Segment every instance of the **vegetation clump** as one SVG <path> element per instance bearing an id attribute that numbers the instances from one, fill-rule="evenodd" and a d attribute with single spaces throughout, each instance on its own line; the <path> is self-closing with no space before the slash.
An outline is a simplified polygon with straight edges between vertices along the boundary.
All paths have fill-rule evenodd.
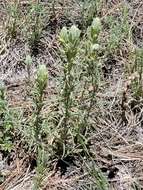
<path id="1" fill-rule="evenodd" d="M 0 70 L 0 181 L 0 189 L 15 189 L 14 185 L 19 189 L 29 180 L 34 190 L 59 189 L 84 189 L 88 190 L 131 189 L 142 189 L 141 169 L 143 169 L 141 161 L 142 145 L 143 91 L 143 54 L 141 14 L 141 3 L 131 1 L 109 2 L 102 0 L 56 1 L 22 1 L 16 0 L 0 2 L 2 22 L 0 22 Z"/>

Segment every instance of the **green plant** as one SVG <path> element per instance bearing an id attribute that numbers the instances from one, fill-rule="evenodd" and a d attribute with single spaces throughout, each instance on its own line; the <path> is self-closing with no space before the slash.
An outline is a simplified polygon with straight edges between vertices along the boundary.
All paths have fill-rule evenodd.
<path id="1" fill-rule="evenodd" d="M 70 151 L 70 145 L 66 146 L 67 142 L 69 145 L 72 138 L 72 146 L 77 148 L 76 152 L 83 150 L 86 152 L 88 141 L 87 143 L 87 138 L 85 134 L 86 128 L 89 124 L 88 123 L 89 116 L 92 109 L 95 104 L 96 100 L 96 92 L 98 91 L 100 84 L 101 66 L 98 59 L 98 52 L 100 48 L 98 41 L 99 35 L 102 28 L 101 22 L 99 18 L 95 18 L 92 23 L 90 27 L 88 27 L 87 31 L 87 35 L 84 43 L 83 44 L 81 42 L 79 38 L 80 36 L 80 31 L 76 26 L 72 26 L 69 30 L 65 27 L 61 30 L 60 37 L 60 41 L 62 46 L 62 50 L 65 56 L 66 63 L 64 60 L 62 64 L 63 68 L 63 75 L 62 99 L 64 110 L 64 118 L 62 122 L 61 129 L 61 137 L 62 141 L 63 151 L 64 152 Z M 82 45 L 82 49 L 83 59 L 80 65 L 77 56 L 78 53 L 80 57 L 80 43 Z M 77 87 L 82 85 L 83 81 L 85 82 L 81 99 L 78 98 L 81 91 L 81 89 Z M 83 99 L 88 100 L 89 104 L 85 103 Z M 89 86 L 93 89 L 90 91 L 88 90 Z M 86 93 L 86 98 L 84 97 Z"/>
<path id="2" fill-rule="evenodd" d="M 135 61 L 134 65 L 133 70 L 135 77 L 133 81 L 132 82 L 132 88 L 134 96 L 138 99 L 141 97 L 143 97 L 143 48 L 139 48 L 135 50 Z"/>
<path id="3" fill-rule="evenodd" d="M 27 38 L 33 54 L 36 54 L 38 50 L 38 46 L 40 41 L 41 35 L 43 28 L 44 24 L 43 26 L 43 21 L 44 9 L 39 0 L 38 0 L 34 3 L 31 3 L 31 6 L 28 14 L 27 15 L 26 23 L 24 24 L 26 25 L 24 29 L 25 31 L 25 33 Z"/>
<path id="4" fill-rule="evenodd" d="M 27 143 L 28 141 L 29 149 L 30 150 L 32 149 L 36 155 L 37 157 L 39 147 L 42 147 L 43 140 L 42 136 L 43 132 L 43 127 L 48 124 L 46 123 L 45 125 L 45 119 L 43 118 L 42 109 L 44 105 L 44 97 L 46 86 L 47 88 L 48 74 L 47 69 L 45 65 L 39 65 L 38 70 L 37 68 L 36 78 L 34 82 L 34 87 L 32 84 L 30 87 L 31 92 L 30 95 L 32 96 L 33 106 L 33 111 L 31 117 L 24 117 L 25 123 L 24 121 L 23 128 L 24 128 L 23 133 L 24 138 Z M 30 60 L 31 62 L 31 59 Z"/>
<path id="5" fill-rule="evenodd" d="M 98 15 L 100 10 L 101 10 L 101 6 L 103 1 L 101 0 L 95 0 L 97 1 L 93 0 L 84 0 L 82 4 L 82 11 L 81 15 L 82 19 L 82 26 L 87 28 L 87 26 L 91 25 L 93 18 Z"/>
<path id="6" fill-rule="evenodd" d="M 132 37 L 131 32 L 130 34 L 130 30 L 129 15 L 129 9 L 127 5 L 125 3 L 125 6 L 124 4 L 122 8 L 121 6 L 121 14 L 122 12 L 121 21 L 121 26 L 122 32 L 124 36 L 124 38 L 126 38 L 130 40 Z"/>
<path id="7" fill-rule="evenodd" d="M 114 53 L 112 52 L 119 48 L 124 39 L 130 39 L 131 37 L 131 35 L 129 29 L 129 22 L 128 15 L 129 15 L 128 11 L 128 7 L 125 5 L 123 5 L 120 9 L 121 14 L 121 18 L 118 18 L 118 19 L 113 16 L 109 16 L 105 19 L 105 23 L 109 26 L 110 30 L 109 28 L 109 37 L 107 41 L 107 51 L 110 53 Z"/>
<path id="8" fill-rule="evenodd" d="M 28 96 L 30 96 L 30 92 L 31 92 L 32 85 L 31 80 L 32 82 L 31 77 L 31 73 L 32 61 L 32 57 L 30 55 L 26 55 L 25 61 L 24 61 L 27 73 L 25 86 L 26 90 L 27 97 Z"/>
<path id="9" fill-rule="evenodd" d="M 33 190 L 39 190 L 41 189 L 41 185 L 44 175 L 44 174 L 46 167 L 46 160 L 47 162 L 45 155 L 45 151 L 42 146 L 38 148 L 37 164 L 36 171 L 36 176 L 34 178 L 34 185 Z"/>
<path id="10" fill-rule="evenodd" d="M 34 126 L 34 134 L 37 146 L 41 146 L 40 145 L 42 139 L 41 138 L 41 133 L 42 127 L 41 129 L 42 124 L 42 120 L 41 113 L 44 103 L 43 104 L 44 96 L 44 91 L 47 85 L 48 77 L 48 73 L 45 65 L 40 65 L 37 71 L 36 86 L 35 84 L 34 98 L 33 100 L 35 104 L 35 109 L 34 113 L 35 117 Z"/>
<path id="11" fill-rule="evenodd" d="M 74 90 L 74 81 L 73 70 L 75 62 L 74 61 L 77 54 L 79 41 L 80 37 L 80 31 L 77 27 L 73 25 L 69 30 L 65 27 L 61 30 L 59 38 L 65 55 L 66 57 L 66 63 L 63 63 L 64 77 L 63 76 L 64 85 L 62 94 L 64 107 L 64 126 L 62 132 L 61 138 L 62 138 L 64 143 L 66 142 L 68 131 L 68 123 L 70 116 L 71 109 L 73 105 L 72 94 Z"/>
<path id="12" fill-rule="evenodd" d="M 13 146 L 13 127 L 14 127 L 13 125 L 11 113 L 8 107 L 8 106 L 5 96 L 5 87 L 3 83 L 1 81 L 0 88 L 0 123 L 1 127 L 0 134 L 0 150 L 3 150 L 7 152 L 7 151 L 10 152 L 12 150 Z"/>
<path id="13" fill-rule="evenodd" d="M 30 78 L 31 72 L 32 58 L 30 55 L 27 55 L 25 61 L 27 72 L 27 80 L 29 84 L 30 80 L 31 76 Z"/>
<path id="14" fill-rule="evenodd" d="M 40 188 L 44 173 L 47 159 L 47 155 L 49 150 L 45 150 L 45 145 L 47 142 L 47 138 L 45 141 L 45 139 L 48 135 L 48 127 L 47 118 L 43 117 L 42 108 L 43 110 L 45 95 L 45 91 L 47 86 L 48 78 L 48 73 L 47 69 L 45 65 L 39 65 L 36 74 L 36 78 L 34 82 L 34 86 L 30 85 L 28 90 L 31 90 L 30 95 L 32 96 L 33 106 L 33 110 L 32 114 L 25 117 L 25 115 L 22 115 L 22 120 L 21 124 L 19 128 L 20 134 L 23 138 L 21 143 L 25 146 L 22 148 L 26 148 L 29 153 L 30 151 L 30 159 L 34 159 L 36 162 L 36 174 L 33 180 L 34 182 L 34 190 L 40 189 Z M 31 65 L 31 60 L 32 62 L 31 56 L 27 55 L 25 62 L 29 68 Z M 30 72 L 28 69 L 28 73 Z"/>
<path id="15" fill-rule="evenodd" d="M 83 65 L 84 71 L 81 76 L 81 79 L 79 80 L 84 80 L 84 87 L 82 93 L 81 98 L 83 105 L 84 105 L 84 100 L 82 99 L 89 99 L 89 104 L 87 105 L 85 110 L 85 106 L 83 106 L 84 114 L 83 113 L 84 117 L 83 122 L 81 126 L 82 132 L 83 135 L 86 129 L 86 126 L 88 126 L 88 121 L 89 115 L 92 109 L 95 104 L 96 100 L 96 92 L 98 92 L 100 85 L 101 70 L 101 66 L 98 55 L 98 51 L 100 50 L 100 46 L 98 41 L 99 35 L 101 31 L 102 27 L 101 22 L 99 18 L 94 18 L 92 23 L 90 27 L 88 27 L 87 32 L 87 36 L 84 47 L 83 46 L 84 50 Z M 86 93 L 88 96 L 86 94 L 86 98 L 84 97 Z M 90 91 L 89 89 L 90 86 Z"/>
<path id="16" fill-rule="evenodd" d="M 90 181 L 91 179 L 91 187 L 89 188 L 93 187 L 93 189 L 103 190 L 107 190 L 109 189 L 109 185 L 107 179 L 97 167 L 95 162 L 93 161 L 92 160 L 91 166 L 90 166 L 86 164 L 88 172 L 89 172 L 89 176 L 91 177 Z"/>
<path id="17" fill-rule="evenodd" d="M 19 3 L 18 1 L 14 1 L 12 4 L 12 2 L 8 4 L 7 9 L 8 16 L 8 20 L 6 24 L 7 34 L 9 36 L 13 38 L 15 38 L 17 34 L 17 30 L 19 25 L 20 12 L 19 11 Z"/>
<path id="18" fill-rule="evenodd" d="M 36 173 L 36 177 L 34 179 L 35 181 L 34 190 L 40 188 L 40 184 L 42 180 L 44 171 L 45 169 L 45 155 L 44 144 L 42 136 L 43 128 L 42 130 L 43 124 L 43 119 L 41 113 L 44 103 L 44 92 L 46 88 L 48 79 L 48 74 L 47 69 L 45 65 L 40 65 L 37 71 L 37 75 L 35 83 L 34 98 L 33 100 L 35 105 L 34 117 L 33 126 L 34 137 L 36 153 L 37 163 Z"/>

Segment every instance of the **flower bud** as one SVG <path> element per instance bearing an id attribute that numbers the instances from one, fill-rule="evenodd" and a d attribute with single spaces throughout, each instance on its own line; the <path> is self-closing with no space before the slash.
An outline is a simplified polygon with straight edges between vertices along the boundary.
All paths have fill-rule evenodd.
<path id="1" fill-rule="evenodd" d="M 69 41 L 74 44 L 78 42 L 80 35 L 80 30 L 74 25 L 70 27 L 72 28 L 69 29 Z"/>
<path id="2" fill-rule="evenodd" d="M 93 50 L 91 51 L 96 51 L 100 49 L 100 45 L 98 44 L 93 44 L 91 48 Z"/>
<path id="3" fill-rule="evenodd" d="M 68 31 L 66 27 L 63 27 L 60 33 L 59 38 L 62 44 L 63 43 L 67 43 L 68 41 Z"/>
<path id="4" fill-rule="evenodd" d="M 100 32 L 102 28 L 102 25 L 100 20 L 97 16 L 97 18 L 94 18 L 91 26 L 92 28 L 93 33 L 98 35 Z"/>
<path id="5" fill-rule="evenodd" d="M 46 87 L 48 79 L 48 74 L 47 69 L 45 65 L 40 65 L 37 71 L 37 79 L 38 87 L 42 90 L 44 90 Z"/>
<path id="6" fill-rule="evenodd" d="M 96 43 L 98 36 L 102 28 L 101 22 L 99 18 L 97 17 L 98 18 L 94 18 L 92 24 L 91 25 L 88 29 L 88 34 L 89 38 L 94 42 L 92 43 Z"/>

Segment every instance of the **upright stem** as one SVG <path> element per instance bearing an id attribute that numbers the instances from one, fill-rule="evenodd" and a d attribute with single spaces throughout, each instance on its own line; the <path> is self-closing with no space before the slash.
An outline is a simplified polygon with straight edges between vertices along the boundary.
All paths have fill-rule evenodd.
<path id="1" fill-rule="evenodd" d="M 43 99 L 42 101 L 43 97 L 43 93 L 41 92 L 36 103 L 36 113 L 35 128 L 35 138 L 38 143 L 39 141 L 39 137 L 38 137 L 40 129 L 39 130 L 41 121 L 40 115 L 40 111 L 41 112 L 43 105 L 42 103 Z"/>
<path id="2" fill-rule="evenodd" d="M 96 68 L 94 61 L 91 61 L 88 66 L 87 71 L 88 72 L 88 76 L 91 77 L 91 81 L 90 82 L 92 86 L 92 92 L 90 94 L 90 101 L 89 106 L 88 106 L 86 115 L 84 116 L 82 128 L 81 134 L 84 135 L 86 131 L 86 127 L 88 123 L 88 119 L 92 108 L 93 108 L 95 101 L 95 94 L 98 88 L 97 79 L 97 73 L 96 73 L 98 68 Z"/>
<path id="3" fill-rule="evenodd" d="M 68 129 L 68 121 L 70 116 L 71 100 L 70 96 L 71 96 L 72 87 L 73 83 L 72 85 L 72 79 L 71 72 L 73 63 L 72 60 L 69 60 L 67 64 L 64 69 L 64 79 L 65 83 L 64 90 L 64 102 L 65 112 L 64 125 L 63 138 L 66 140 Z"/>

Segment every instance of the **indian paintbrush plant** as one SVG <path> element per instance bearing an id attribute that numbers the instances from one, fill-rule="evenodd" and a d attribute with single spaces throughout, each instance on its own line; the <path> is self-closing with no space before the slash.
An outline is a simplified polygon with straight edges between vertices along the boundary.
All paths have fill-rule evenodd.
<path id="1" fill-rule="evenodd" d="M 98 54 L 99 49 L 100 51 L 100 46 L 98 41 L 99 35 L 101 31 L 102 27 L 101 22 L 99 18 L 94 18 L 92 23 L 90 27 L 88 27 L 87 32 L 87 37 L 85 42 L 84 53 L 84 61 L 83 59 L 84 70 L 85 70 L 83 75 L 85 79 L 84 89 L 83 90 L 81 100 L 83 101 L 86 89 L 88 88 L 88 93 L 89 105 L 83 108 L 84 114 L 83 124 L 81 126 L 82 132 L 80 133 L 84 134 L 86 130 L 86 127 L 88 123 L 88 119 L 90 112 L 95 104 L 96 102 L 96 93 L 98 90 L 100 86 L 100 85 L 101 65 L 99 61 Z M 83 80 L 83 77 L 81 77 L 81 80 Z M 90 86 L 90 90 L 89 88 Z"/>
<path id="2" fill-rule="evenodd" d="M 64 53 L 66 60 L 65 64 L 63 61 L 63 68 L 64 74 L 63 78 L 64 84 L 62 93 L 64 109 L 64 117 L 63 128 L 61 134 L 61 139 L 63 139 L 63 143 L 66 144 L 66 140 L 68 135 L 69 122 L 71 109 L 73 105 L 73 101 L 71 97 L 73 92 L 74 92 L 74 85 L 75 87 L 74 80 L 73 71 L 75 63 L 75 61 L 74 63 L 78 51 L 78 47 L 80 40 L 80 30 L 74 25 L 69 29 L 68 29 L 65 27 L 63 27 L 60 33 L 59 39 L 61 43 L 62 49 Z"/>
<path id="3" fill-rule="evenodd" d="M 43 120 L 41 112 L 44 104 L 44 92 L 47 86 L 48 76 L 48 74 L 47 69 L 45 65 L 40 65 L 37 71 L 37 75 L 35 83 L 34 100 L 35 105 L 35 109 L 34 116 L 35 114 L 34 129 L 34 134 L 36 149 L 37 164 L 35 181 L 34 186 L 34 190 L 40 188 L 40 183 L 42 179 L 44 170 L 45 168 L 45 152 L 43 144 L 42 133 L 42 126 Z"/>
<path id="4" fill-rule="evenodd" d="M 34 98 L 35 108 L 35 115 L 34 130 L 35 138 L 37 146 L 40 146 L 41 140 L 41 130 L 42 120 L 41 113 L 44 103 L 43 104 L 44 98 L 44 92 L 47 86 L 48 76 L 48 74 L 47 69 L 45 65 L 40 65 L 37 71 L 37 75 L 34 96 L 35 94 Z"/>
<path id="5" fill-rule="evenodd" d="M 100 82 L 101 66 L 99 61 L 98 58 L 98 51 L 100 50 L 100 46 L 98 41 L 99 35 L 101 31 L 102 27 L 101 22 L 99 18 L 94 18 L 92 23 L 90 27 L 88 28 L 87 35 L 87 45 L 86 49 L 87 67 L 87 72 L 91 81 L 90 82 L 92 86 L 93 91 L 92 96 L 92 98 L 95 97 L 95 92 L 99 90 L 98 89 L 100 84 Z"/>
<path id="6" fill-rule="evenodd" d="M 83 65 L 81 66 L 85 70 L 84 73 L 86 79 L 85 82 L 84 88 L 82 95 L 83 100 L 84 98 L 84 93 L 90 85 L 92 89 L 88 94 L 89 104 L 85 107 L 85 103 L 83 106 L 83 101 L 78 102 L 79 104 L 77 110 L 79 111 L 74 115 L 80 114 L 83 110 L 83 118 L 81 122 L 79 119 L 78 127 L 75 127 L 75 129 L 70 129 L 74 134 L 75 139 L 74 143 L 76 144 L 78 142 L 84 145 L 83 141 L 86 141 L 85 134 L 86 130 L 86 126 L 88 126 L 88 120 L 91 110 L 95 104 L 96 100 L 96 92 L 98 91 L 100 84 L 101 66 L 98 59 L 98 52 L 100 48 L 98 41 L 99 35 L 102 27 L 101 22 L 99 18 L 94 18 L 92 23 L 89 29 L 88 27 L 86 40 L 83 46 L 84 56 Z M 75 97 L 75 88 L 77 81 L 74 71 L 76 67 L 76 63 L 77 61 L 76 56 L 79 51 L 80 34 L 80 30 L 76 26 L 72 26 L 69 30 L 64 26 L 60 34 L 60 40 L 65 57 L 66 61 L 63 64 L 64 78 L 63 76 L 64 85 L 63 89 L 62 94 L 64 109 L 64 114 L 63 127 L 61 131 L 61 138 L 63 141 L 64 146 L 68 138 L 68 134 L 72 112 L 73 107 L 75 110 L 75 101 L 73 97 Z M 80 80 L 83 80 L 82 76 Z M 75 119 L 78 120 L 78 118 Z"/>
<path id="7" fill-rule="evenodd" d="M 34 184 L 33 190 L 39 190 L 41 189 L 41 185 L 44 175 L 46 167 L 46 160 L 47 162 L 45 155 L 45 151 L 43 147 L 42 149 L 42 145 L 38 150 L 37 160 L 36 175 L 33 180 Z"/>

